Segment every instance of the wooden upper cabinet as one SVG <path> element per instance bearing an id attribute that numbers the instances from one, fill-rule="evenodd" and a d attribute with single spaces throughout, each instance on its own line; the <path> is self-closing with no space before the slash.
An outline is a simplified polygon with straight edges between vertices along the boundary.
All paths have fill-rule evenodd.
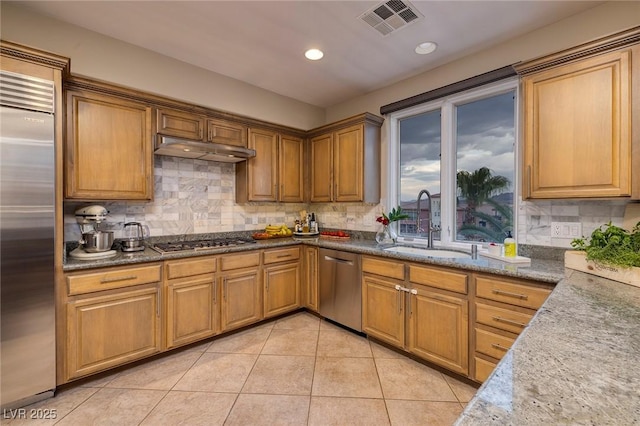
<path id="1" fill-rule="evenodd" d="M 156 132 L 165 135 L 197 140 L 204 140 L 205 117 L 184 112 L 164 109 L 156 109 Z"/>
<path id="2" fill-rule="evenodd" d="M 240 124 L 224 120 L 210 118 L 207 121 L 207 126 L 208 130 L 207 135 L 207 140 L 213 142 L 239 146 L 247 148 L 247 128 Z"/>
<path id="3" fill-rule="evenodd" d="M 146 104 L 84 90 L 67 90 L 66 98 L 65 196 L 69 199 L 98 200 L 151 200 L 153 196 L 153 154 L 151 120 L 151 107 Z"/>
<path id="4" fill-rule="evenodd" d="M 248 148 L 256 150 L 256 156 L 247 160 L 236 164 L 236 202 L 260 201 L 302 202 L 304 195 L 303 172 L 303 139 L 269 130 L 251 128 L 249 132 Z"/>
<path id="5" fill-rule="evenodd" d="M 156 109 L 156 132 L 163 135 L 172 136 L 201 141 L 205 141 L 247 147 L 247 129 L 244 125 L 226 120 L 212 118 L 208 118 L 202 115 L 182 111 L 167 109 Z"/>
<path id="6" fill-rule="evenodd" d="M 515 66 L 519 73 L 523 75 L 522 82 L 524 97 L 524 149 L 523 194 L 525 198 L 630 197 L 634 186 L 640 185 L 640 172 L 633 171 L 632 146 L 640 143 L 638 136 L 632 136 L 632 121 L 638 119 L 633 117 L 632 108 L 633 99 L 632 92 L 633 57 L 640 56 L 640 47 L 637 45 L 594 55 L 589 53 L 597 46 L 605 46 L 610 41 L 602 41 Z"/>
<path id="7" fill-rule="evenodd" d="M 310 159 L 311 175 L 310 202 L 329 202 L 333 200 L 333 181 L 332 177 L 333 159 L 333 134 L 329 133 L 315 137 L 310 140 Z"/>
<path id="8" fill-rule="evenodd" d="M 376 203 L 380 201 L 380 127 L 383 120 L 371 114 L 364 114 L 310 131 L 311 138 L 309 143 L 311 168 L 309 201 L 314 202 L 367 202 Z"/>
<path id="9" fill-rule="evenodd" d="M 364 188 L 363 181 L 363 156 L 364 152 L 363 147 L 364 125 L 357 125 L 334 132 L 334 191 L 335 201 L 362 201 Z"/>

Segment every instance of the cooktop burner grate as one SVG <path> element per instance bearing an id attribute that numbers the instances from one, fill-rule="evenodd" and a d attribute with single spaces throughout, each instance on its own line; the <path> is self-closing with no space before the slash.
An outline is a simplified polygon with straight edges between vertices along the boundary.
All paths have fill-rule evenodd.
<path id="1" fill-rule="evenodd" d="M 202 250 L 225 247 L 237 246 L 239 245 L 255 243 L 254 239 L 238 237 L 240 238 L 225 238 L 204 240 L 186 241 L 180 241 L 161 243 L 157 243 L 152 246 L 153 249 L 162 254 L 171 252 L 190 251 Z"/>

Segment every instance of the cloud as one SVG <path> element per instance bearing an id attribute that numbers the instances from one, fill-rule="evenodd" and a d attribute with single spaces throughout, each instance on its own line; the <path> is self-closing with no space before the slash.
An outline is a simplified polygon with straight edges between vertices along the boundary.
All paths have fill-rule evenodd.
<path id="1" fill-rule="evenodd" d="M 460 105 L 456 109 L 456 118 L 457 170 L 472 171 L 484 166 L 490 168 L 493 174 L 507 177 L 511 183 L 509 190 L 513 189 L 515 164 L 514 155 L 515 136 L 514 131 L 515 116 L 514 111 L 514 91 Z M 441 140 L 440 110 L 435 110 L 400 120 L 400 134 L 401 140 L 400 155 L 402 183 L 401 188 L 401 197 L 402 201 L 414 199 L 419 191 L 425 188 L 434 193 L 440 192 L 440 162 Z"/>

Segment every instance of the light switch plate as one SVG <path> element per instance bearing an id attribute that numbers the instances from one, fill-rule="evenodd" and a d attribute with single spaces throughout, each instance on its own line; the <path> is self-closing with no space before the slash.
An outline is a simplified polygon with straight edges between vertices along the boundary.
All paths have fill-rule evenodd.
<path id="1" fill-rule="evenodd" d="M 551 222 L 551 238 L 568 238 L 573 239 L 582 237 L 582 224 L 579 222 Z"/>

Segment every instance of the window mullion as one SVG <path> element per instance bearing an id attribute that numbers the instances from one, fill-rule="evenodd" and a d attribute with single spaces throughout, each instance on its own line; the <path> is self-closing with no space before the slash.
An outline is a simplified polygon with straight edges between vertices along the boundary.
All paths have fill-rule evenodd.
<path id="1" fill-rule="evenodd" d="M 441 201 L 441 235 L 440 242 L 444 245 L 450 245 L 455 239 L 455 230 L 456 226 L 455 219 L 455 160 L 456 156 L 455 135 L 455 106 L 450 102 L 446 102 L 443 106 L 441 112 Z"/>

